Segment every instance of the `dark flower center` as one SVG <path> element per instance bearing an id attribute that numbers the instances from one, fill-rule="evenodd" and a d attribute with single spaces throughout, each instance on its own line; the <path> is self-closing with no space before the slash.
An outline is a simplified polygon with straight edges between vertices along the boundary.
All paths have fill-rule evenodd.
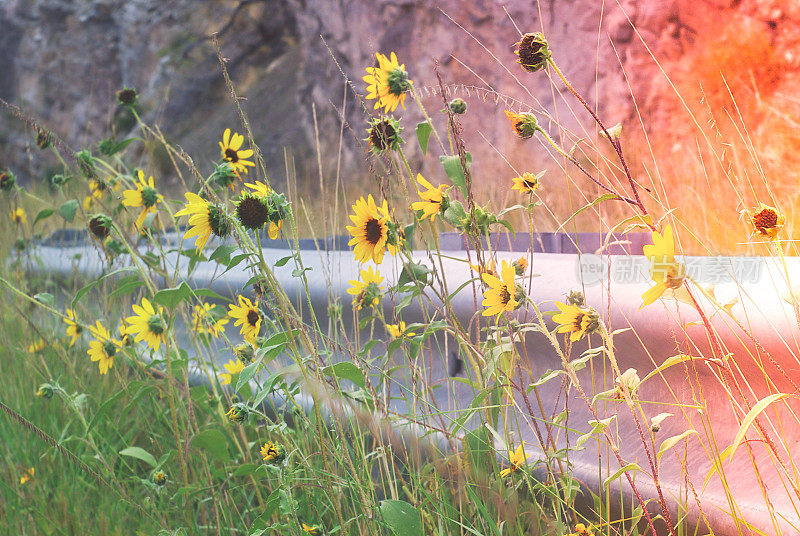
<path id="1" fill-rule="evenodd" d="M 374 125 L 370 134 L 370 141 L 378 150 L 385 150 L 390 144 L 396 133 L 394 128 L 388 121 L 384 120 Z"/>
<path id="2" fill-rule="evenodd" d="M 575 316 L 575 318 L 573 322 L 573 327 L 575 331 L 579 331 L 582 329 L 583 321 L 585 314 L 586 313 L 580 312 Z"/>
<path id="3" fill-rule="evenodd" d="M 778 214 L 773 210 L 768 208 L 762 210 L 753 217 L 753 224 L 757 230 L 763 233 L 770 229 L 776 228 L 778 221 Z"/>
<path id="4" fill-rule="evenodd" d="M 251 327 L 255 327 L 260 319 L 260 317 L 259 313 L 255 310 L 254 309 L 250 309 L 247 314 L 247 319 L 248 323 Z"/>
<path id="5" fill-rule="evenodd" d="M 238 152 L 228 147 L 225 151 L 225 159 L 226 159 L 232 163 L 234 163 L 238 162 L 239 158 L 238 156 Z"/>
<path id="6" fill-rule="evenodd" d="M 120 104 L 126 105 L 130 105 L 134 104 L 137 98 L 137 93 L 135 89 L 125 88 L 117 92 L 117 98 Z"/>
<path id="7" fill-rule="evenodd" d="M 158 315 L 151 315 L 147 322 L 148 328 L 150 332 L 156 335 L 161 335 L 165 329 L 165 325 L 163 319 Z"/>
<path id="8" fill-rule="evenodd" d="M 529 71 L 535 71 L 541 69 L 544 65 L 544 63 L 548 56 L 547 45 L 541 37 L 534 34 L 526 34 L 520 42 L 518 52 L 520 60 L 520 64 Z"/>
<path id="9" fill-rule="evenodd" d="M 104 239 L 108 236 L 110 229 L 110 221 L 105 217 L 101 216 L 97 216 L 90 219 L 89 224 L 89 229 L 93 235 L 100 239 Z"/>
<path id="10" fill-rule="evenodd" d="M 378 244 L 383 236 L 383 225 L 378 219 L 372 218 L 366 222 L 365 229 L 365 237 L 367 242 L 374 246 Z"/>
<path id="11" fill-rule="evenodd" d="M 109 341 L 105 341 L 104 343 L 103 341 L 103 350 L 106 356 L 108 357 L 112 357 L 115 355 L 116 351 L 116 347 L 113 343 Z"/>
<path id="12" fill-rule="evenodd" d="M 246 196 L 237 204 L 236 213 L 238 219 L 244 227 L 255 230 L 261 228 L 269 219 L 270 214 L 268 206 L 264 202 L 258 198 L 253 196 Z"/>
<path id="13" fill-rule="evenodd" d="M 535 181 L 525 179 L 527 180 L 523 180 L 524 185 L 530 190 L 532 190 L 536 189 L 538 183 Z"/>
<path id="14" fill-rule="evenodd" d="M 507 286 L 503 285 L 502 289 L 501 289 L 499 294 L 502 305 L 507 305 L 511 299 L 511 295 L 509 291 Z"/>

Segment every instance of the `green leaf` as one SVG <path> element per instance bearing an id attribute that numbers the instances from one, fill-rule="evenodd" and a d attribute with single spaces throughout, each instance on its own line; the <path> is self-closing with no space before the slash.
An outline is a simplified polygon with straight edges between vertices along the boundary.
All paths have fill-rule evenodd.
<path id="1" fill-rule="evenodd" d="M 747 431 L 752 423 L 767 407 L 773 403 L 788 397 L 792 395 L 785 393 L 777 393 L 768 396 L 759 401 L 747 414 L 743 420 L 731 446 L 730 457 L 732 458 L 744 438 Z"/>
<path id="2" fill-rule="evenodd" d="M 458 200 L 453 200 L 442 215 L 443 219 L 455 227 L 461 227 L 467 218 L 467 214 L 462 204 Z"/>
<path id="3" fill-rule="evenodd" d="M 693 434 L 697 434 L 699 435 L 697 431 L 693 429 L 689 429 L 678 435 L 668 438 L 662 442 L 657 454 L 657 459 L 659 462 L 664 453 L 671 448 L 680 441 Z"/>
<path id="4" fill-rule="evenodd" d="M 619 469 L 613 474 L 606 478 L 603 482 L 603 488 L 607 487 L 612 482 L 616 480 L 624 473 L 631 471 L 637 471 L 641 468 L 635 463 L 632 462 L 627 464 Z"/>
<path id="5" fill-rule="evenodd" d="M 212 456 L 218 460 L 225 462 L 230 461 L 230 456 L 228 450 L 226 437 L 222 432 L 214 428 L 210 428 L 200 432 L 192 438 L 191 445 L 193 448 L 206 450 Z"/>
<path id="6" fill-rule="evenodd" d="M 238 378 L 236 386 L 236 390 L 237 392 L 241 389 L 243 385 L 247 384 L 252 379 L 256 372 L 261 362 L 253 362 L 247 366 L 238 374 Z"/>
<path id="7" fill-rule="evenodd" d="M 605 430 L 611 423 L 616 417 L 614 414 L 613 416 L 606 419 L 598 420 L 590 420 L 589 424 L 592 428 L 590 432 L 579 437 L 576 441 L 576 447 L 580 448 L 588 439 L 594 435 L 598 434 Z"/>
<path id="8" fill-rule="evenodd" d="M 49 293 L 38 293 L 33 296 L 34 300 L 35 300 L 46 305 L 52 305 L 54 301 L 53 295 Z"/>
<path id="9" fill-rule="evenodd" d="M 79 203 L 77 199 L 73 199 L 68 201 L 61 205 L 59 209 L 59 213 L 66 222 L 73 222 L 75 214 L 79 206 Z"/>
<path id="10" fill-rule="evenodd" d="M 398 278 L 398 287 L 404 287 L 408 285 L 422 286 L 426 285 L 429 279 L 428 276 L 434 271 L 423 263 L 416 263 L 409 261 L 404 266 Z"/>
<path id="11" fill-rule="evenodd" d="M 361 388 L 365 388 L 365 380 L 363 372 L 355 365 L 350 362 L 343 361 L 329 366 L 323 369 L 323 374 L 331 375 L 340 378 L 348 379 Z"/>
<path id="12" fill-rule="evenodd" d="M 448 156 L 440 156 L 440 160 L 442 163 L 446 174 L 459 189 L 461 191 L 465 198 L 470 197 L 467 188 L 464 170 L 462 166 L 460 155 L 450 155 Z M 465 155 L 466 167 L 468 171 L 472 161 L 472 156 L 468 151 Z"/>
<path id="13" fill-rule="evenodd" d="M 293 255 L 289 255 L 280 259 L 276 262 L 274 266 L 276 267 L 280 267 L 284 266 L 287 262 L 293 258 Z"/>
<path id="14" fill-rule="evenodd" d="M 168 309 L 173 309 L 183 300 L 192 295 L 192 289 L 183 281 L 179 286 L 158 291 L 153 297 L 153 301 L 164 306 Z"/>
<path id="15" fill-rule="evenodd" d="M 55 213 L 55 209 L 48 208 L 40 211 L 35 218 L 32 225 L 34 225 L 41 220 L 43 220 L 49 217 Z"/>
<path id="16" fill-rule="evenodd" d="M 527 391 L 528 393 L 535 387 L 537 387 L 564 373 L 564 370 L 548 370 L 547 372 L 529 386 Z"/>
<path id="17" fill-rule="evenodd" d="M 380 510 L 383 520 L 391 530 L 395 536 L 423 536 L 423 529 L 421 517 L 417 509 L 407 502 L 400 500 L 383 500 L 380 504 Z"/>
<path id="18" fill-rule="evenodd" d="M 157 466 L 157 462 L 154 456 L 145 450 L 139 447 L 128 447 L 119 452 L 120 455 L 136 458 L 145 462 L 151 466 L 155 468 Z"/>
<path id="19" fill-rule="evenodd" d="M 576 217 L 581 213 L 586 210 L 600 203 L 605 201 L 618 199 L 618 195 L 610 193 L 606 193 L 589 203 L 585 205 L 573 213 L 567 220 L 563 222 L 555 232 L 561 231 L 570 221 Z"/>
<path id="20" fill-rule="evenodd" d="M 432 131 L 432 126 L 426 120 L 417 124 L 416 129 L 416 133 L 419 144 L 421 149 L 422 149 L 423 155 L 427 155 L 427 149 L 430 135 Z"/>
<path id="21" fill-rule="evenodd" d="M 125 149 L 128 145 L 134 141 L 142 139 L 137 137 L 127 139 L 123 140 L 117 143 L 107 150 L 107 155 L 111 156 Z"/>
<path id="22" fill-rule="evenodd" d="M 135 272 L 137 267 L 128 266 L 113 271 L 98 278 L 94 281 L 78 290 L 71 304 L 71 308 L 75 309 L 77 302 L 88 292 L 106 278 L 125 272 Z"/>
<path id="23" fill-rule="evenodd" d="M 230 262 L 230 256 L 237 248 L 237 246 L 227 245 L 219 245 L 214 251 L 209 258 L 209 261 L 215 260 L 220 264 L 227 266 Z"/>
<path id="24" fill-rule="evenodd" d="M 137 273 L 132 275 L 123 277 L 117 282 L 117 288 L 109 294 L 109 299 L 120 295 L 127 295 L 133 292 L 137 288 L 145 284 Z"/>

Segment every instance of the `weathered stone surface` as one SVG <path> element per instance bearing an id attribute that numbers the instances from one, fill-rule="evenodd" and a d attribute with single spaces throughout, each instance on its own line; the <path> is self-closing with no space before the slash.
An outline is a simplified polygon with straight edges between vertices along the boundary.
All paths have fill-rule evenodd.
<path id="1" fill-rule="evenodd" d="M 77 149 L 94 143 L 116 128 L 120 137 L 134 132 L 136 126 L 115 116 L 114 92 L 125 84 L 140 90 L 141 114 L 149 124 L 159 124 L 168 139 L 180 144 L 206 174 L 217 157 L 219 134 L 228 126 L 241 130 L 234 105 L 224 84 L 209 35 L 218 31 L 222 51 L 273 179 L 283 180 L 285 146 L 297 157 L 299 183 L 317 182 L 312 105 L 316 110 L 324 162 L 336 162 L 342 104 L 347 122 L 342 163 L 349 176 L 367 173 L 364 111 L 375 114 L 372 105 L 345 88 L 343 72 L 357 92 L 364 93 L 363 70 L 374 61 L 374 52 L 396 51 L 420 91 L 426 108 L 444 134 L 444 120 L 434 65 L 438 62 L 448 99 L 461 95 L 469 104 L 462 121 L 467 147 L 475 155 L 475 174 L 483 184 L 540 164 L 545 148 L 537 143 L 522 143 L 514 137 L 503 114 L 504 107 L 535 110 L 556 138 L 568 140 L 555 126 L 556 121 L 577 138 L 596 135 L 590 120 L 559 79 L 550 84 L 547 73 L 526 73 L 516 65 L 512 45 L 523 31 L 544 31 L 561 69 L 608 125 L 637 119 L 631 88 L 641 110 L 655 125 L 668 118 L 676 106 L 662 98 L 668 90 L 642 39 L 665 67 L 681 75 L 681 59 L 709 32 L 714 22 L 740 17 L 770 37 L 770 44 L 786 61 L 785 79 L 800 63 L 796 50 L 800 36 L 800 18 L 796 2 L 757 0 L 670 0 L 599 2 L 593 0 L 489 1 L 441 0 L 436 6 L 424 0 L 291 0 L 133 1 L 0 0 L 0 97 L 22 107 Z M 51 163 L 27 156 L 33 138 L 17 120 L 0 116 L 0 160 L 26 180 L 40 176 Z M 412 166 L 435 178 L 442 176 L 436 160 L 422 158 L 414 143 L 407 143 Z M 414 126 L 422 117 L 411 103 L 408 111 L 400 110 L 407 142 L 414 142 Z M 150 146 L 155 172 L 174 182 L 177 178 L 166 159 Z"/>

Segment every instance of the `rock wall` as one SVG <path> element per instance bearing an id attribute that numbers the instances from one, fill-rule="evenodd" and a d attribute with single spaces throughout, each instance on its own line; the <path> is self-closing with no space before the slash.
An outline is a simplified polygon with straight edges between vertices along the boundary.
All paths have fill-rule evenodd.
<path id="1" fill-rule="evenodd" d="M 474 153 L 476 177 L 485 184 L 540 164 L 545 150 L 541 144 L 525 144 L 514 138 L 502 113 L 505 106 L 535 110 L 557 138 L 570 130 L 576 138 L 597 136 L 588 117 L 557 78 L 552 84 L 546 73 L 527 74 L 516 65 L 512 45 L 523 31 L 543 31 L 562 70 L 607 123 L 638 121 L 640 112 L 652 132 L 676 114 L 676 105 L 650 53 L 681 80 L 693 78 L 698 65 L 682 60 L 717 37 L 714 21 L 738 20 L 764 39 L 771 55 L 784 58 L 780 82 L 796 72 L 800 4 L 790 0 L 622 0 L 618 3 L 589 0 L 428 1 L 422 0 L 212 0 L 206 1 L 0 0 L 0 97 L 20 106 L 78 150 L 112 134 L 124 138 L 136 132 L 136 126 L 117 113 L 113 94 L 125 84 L 139 89 L 142 119 L 160 126 L 168 140 L 182 145 L 205 174 L 218 156 L 217 141 L 225 127 L 240 128 L 236 109 L 226 89 L 209 35 L 215 32 L 273 180 L 284 181 L 286 150 L 296 159 L 298 185 L 317 184 L 314 110 L 327 178 L 337 161 L 341 109 L 346 119 L 342 157 L 344 176 L 363 177 L 378 166 L 366 164 L 365 112 L 373 114 L 372 103 L 362 101 L 364 67 L 371 65 L 376 51 L 395 51 L 423 96 L 425 106 L 443 130 L 444 120 L 434 67 L 437 62 L 449 97 L 465 97 L 470 108 L 462 120 L 468 149 Z M 0 119 L 0 162 L 26 180 L 38 180 L 55 162 L 34 154 L 33 137 L 25 125 L 5 113 Z M 150 143 L 151 169 L 173 184 L 178 179 L 162 151 Z M 433 178 L 442 175 L 434 158 L 423 159 L 414 143 L 407 144 L 412 165 Z M 408 143 L 420 116 L 412 107 L 399 111 Z M 712 73 L 716 58 L 709 57 L 704 68 Z M 353 84 L 345 91 L 345 76 Z"/>

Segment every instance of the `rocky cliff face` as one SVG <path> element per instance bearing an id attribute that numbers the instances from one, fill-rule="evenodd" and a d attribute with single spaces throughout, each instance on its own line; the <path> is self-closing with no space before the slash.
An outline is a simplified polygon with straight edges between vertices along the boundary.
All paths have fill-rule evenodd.
<path id="1" fill-rule="evenodd" d="M 548 130 L 565 139 L 597 136 L 586 115 L 561 82 L 542 73 L 528 74 L 517 67 L 511 45 L 526 31 L 543 31 L 562 70 L 608 124 L 637 120 L 640 112 L 654 134 L 674 116 L 676 104 L 663 96 L 670 92 L 649 52 L 681 80 L 695 79 L 699 68 L 712 75 L 717 61 L 735 62 L 737 55 L 703 57 L 696 47 L 712 48 L 725 35 L 715 21 L 735 21 L 752 36 L 740 46 L 770 54 L 770 72 L 761 72 L 758 57 L 741 53 L 757 76 L 770 77 L 769 92 L 781 91 L 797 72 L 800 5 L 792 0 L 624 0 L 615 3 L 590 0 L 427 1 L 423 0 L 213 0 L 207 1 L 1 0 L 0 11 L 0 98 L 20 106 L 78 150 L 112 134 L 124 138 L 136 132 L 136 125 L 117 113 L 113 94 L 125 84 L 139 89 L 142 119 L 160 126 L 168 140 L 180 144 L 206 173 L 218 155 L 217 141 L 225 127 L 240 128 L 236 110 L 224 83 L 209 35 L 218 31 L 220 47 L 274 181 L 284 180 L 286 151 L 296 158 L 299 184 L 317 183 L 314 113 L 326 170 L 330 172 L 337 159 L 342 110 L 346 121 L 342 153 L 343 171 L 362 176 L 373 166 L 366 165 L 365 112 L 374 113 L 371 102 L 362 101 L 364 68 L 373 62 L 375 52 L 395 51 L 422 95 L 424 104 L 443 132 L 442 99 L 433 66 L 438 64 L 448 98 L 461 95 L 470 106 L 463 122 L 467 147 L 475 156 L 475 175 L 486 184 L 538 164 L 546 148 L 538 144 L 523 144 L 514 137 L 502 113 L 506 107 L 537 111 Z M 35 155 L 34 137 L 26 126 L 7 114 L 0 118 L 0 161 L 27 181 L 41 177 L 52 163 Z M 442 175 L 434 159 L 423 160 L 415 144 L 408 143 L 412 164 L 428 176 Z M 162 151 L 149 143 L 154 170 L 168 181 L 177 179 Z M 408 142 L 421 115 L 409 109 L 395 114 L 402 117 Z M 734 29 L 727 38 L 743 35 Z M 740 83 L 747 85 L 745 68 Z"/>

